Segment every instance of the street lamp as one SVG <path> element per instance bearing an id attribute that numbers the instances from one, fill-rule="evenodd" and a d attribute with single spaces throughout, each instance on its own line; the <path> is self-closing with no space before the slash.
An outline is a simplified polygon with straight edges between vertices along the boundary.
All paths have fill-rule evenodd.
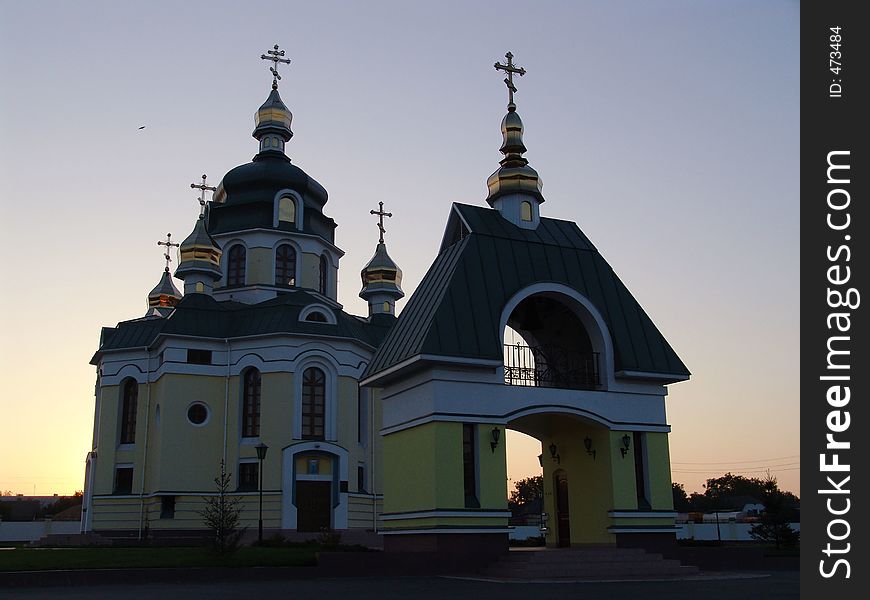
<path id="1" fill-rule="evenodd" d="M 263 520 L 262 516 L 263 512 L 263 462 L 266 456 L 268 446 L 261 442 L 255 446 L 259 463 L 258 469 L 259 481 L 259 511 L 258 534 L 258 539 L 260 545 L 263 541 Z"/>

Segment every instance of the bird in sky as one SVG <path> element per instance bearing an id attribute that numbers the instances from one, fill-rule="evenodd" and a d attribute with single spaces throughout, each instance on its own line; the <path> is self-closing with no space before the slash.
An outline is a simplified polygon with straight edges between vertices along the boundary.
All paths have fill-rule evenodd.
<path id="1" fill-rule="evenodd" d="M 141 130 L 145 129 L 146 126 L 142 125 L 144 126 L 141 126 L 137 129 Z"/>

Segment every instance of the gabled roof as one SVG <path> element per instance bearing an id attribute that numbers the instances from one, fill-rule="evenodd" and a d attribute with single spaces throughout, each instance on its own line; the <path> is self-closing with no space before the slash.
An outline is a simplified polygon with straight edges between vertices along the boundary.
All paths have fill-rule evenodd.
<path id="1" fill-rule="evenodd" d="M 377 352 L 363 377 L 368 378 L 421 356 L 479 359 L 501 362 L 503 358 L 502 333 L 499 329 L 501 312 L 509 299 L 522 289 L 536 282 L 557 282 L 573 288 L 590 300 L 602 315 L 612 336 L 616 371 L 634 371 L 659 375 L 679 380 L 688 377 L 689 371 L 609 265 L 575 223 L 543 217 L 535 230 L 521 229 L 505 219 L 496 210 L 454 203 L 441 251 Z"/>
<path id="2" fill-rule="evenodd" d="M 230 301 L 218 302 L 208 295 L 196 294 L 185 295 L 168 318 L 144 318 L 119 323 L 115 328 L 103 328 L 100 347 L 91 362 L 95 365 L 103 351 L 149 347 L 161 335 L 190 336 L 217 339 L 233 338 L 278 333 L 327 336 L 355 340 L 374 348 L 381 342 L 390 326 L 396 321 L 392 318 L 368 321 L 348 314 L 337 308 L 333 309 L 336 319 L 336 324 L 298 320 L 302 309 L 312 304 L 325 304 L 319 295 L 301 289 L 281 294 L 273 299 L 251 305 Z"/>

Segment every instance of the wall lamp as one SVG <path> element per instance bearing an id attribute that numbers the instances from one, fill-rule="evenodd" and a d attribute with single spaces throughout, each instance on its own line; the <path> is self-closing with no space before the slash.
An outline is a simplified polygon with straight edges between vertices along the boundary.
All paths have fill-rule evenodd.
<path id="1" fill-rule="evenodd" d="M 500 435 L 500 430 L 498 427 L 494 427 L 491 432 L 491 440 L 490 444 L 492 452 L 494 453 L 499 441 Z"/>
<path id="2" fill-rule="evenodd" d="M 551 443 L 549 447 L 549 451 L 552 459 L 559 465 L 561 461 L 560 456 L 557 451 L 557 447 L 555 443 Z"/>
<path id="3" fill-rule="evenodd" d="M 629 450 L 631 442 L 631 435 L 626 434 L 621 439 L 622 443 L 622 447 L 620 447 L 621 454 L 623 459 L 625 458 Z"/>
<path id="4" fill-rule="evenodd" d="M 587 435 L 584 440 L 584 444 L 587 454 L 592 456 L 594 461 L 596 457 L 596 451 L 592 447 L 592 439 Z"/>

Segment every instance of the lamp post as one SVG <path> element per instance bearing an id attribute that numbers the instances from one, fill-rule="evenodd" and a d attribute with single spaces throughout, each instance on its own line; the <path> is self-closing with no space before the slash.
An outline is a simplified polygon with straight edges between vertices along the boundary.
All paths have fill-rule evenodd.
<path id="1" fill-rule="evenodd" d="M 261 442 L 255 446 L 259 463 L 258 469 L 259 483 L 259 510 L 258 533 L 258 541 L 261 545 L 263 541 L 263 468 L 263 462 L 266 456 L 268 446 Z"/>

